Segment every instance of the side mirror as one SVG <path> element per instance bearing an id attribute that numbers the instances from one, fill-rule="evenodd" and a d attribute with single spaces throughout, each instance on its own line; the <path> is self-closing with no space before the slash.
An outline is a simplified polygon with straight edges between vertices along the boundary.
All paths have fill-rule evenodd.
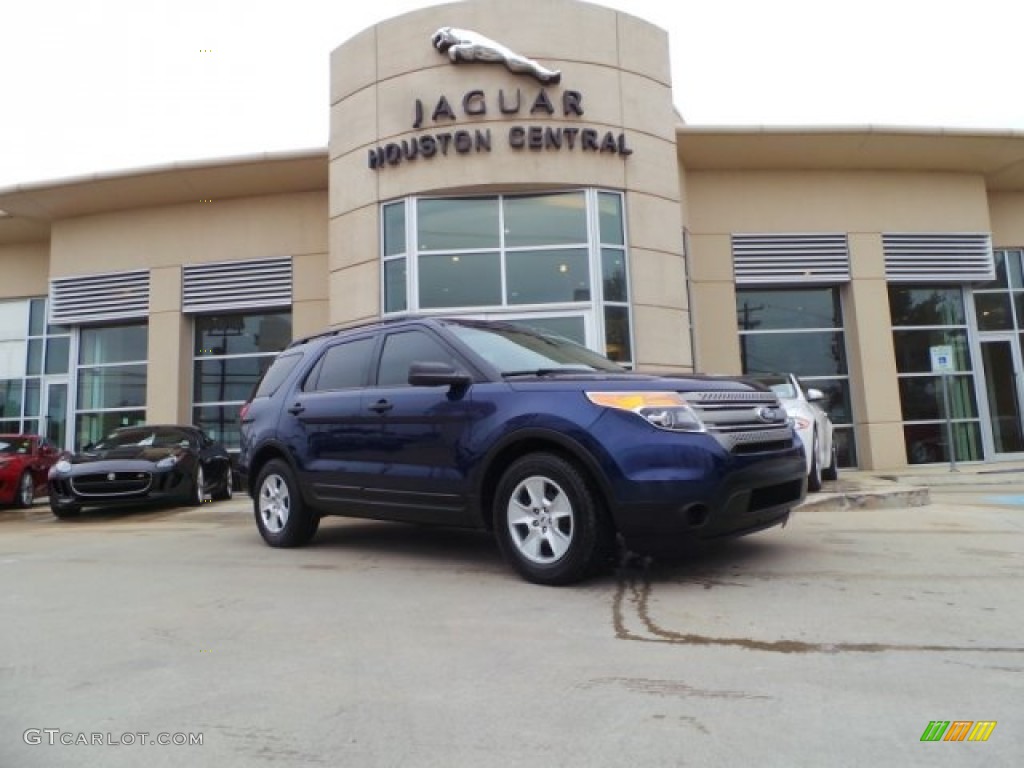
<path id="1" fill-rule="evenodd" d="M 808 388 L 806 391 L 806 396 L 809 402 L 819 403 L 826 400 L 826 396 L 821 390 L 814 388 Z"/>
<path id="2" fill-rule="evenodd" d="M 409 369 L 408 383 L 413 386 L 450 386 L 454 387 L 467 386 L 472 382 L 472 377 L 467 373 L 457 370 L 447 363 L 435 362 L 413 362 Z"/>

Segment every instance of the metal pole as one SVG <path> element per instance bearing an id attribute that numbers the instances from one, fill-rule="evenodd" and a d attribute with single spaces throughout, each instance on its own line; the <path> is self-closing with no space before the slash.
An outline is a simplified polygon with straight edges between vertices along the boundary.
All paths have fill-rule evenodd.
<path id="1" fill-rule="evenodd" d="M 942 383 L 944 407 L 946 422 L 947 442 L 949 454 L 950 468 L 950 472 L 959 472 L 956 465 L 955 448 L 953 434 L 952 420 L 948 380 L 948 373 L 943 372 L 942 377 Z"/>

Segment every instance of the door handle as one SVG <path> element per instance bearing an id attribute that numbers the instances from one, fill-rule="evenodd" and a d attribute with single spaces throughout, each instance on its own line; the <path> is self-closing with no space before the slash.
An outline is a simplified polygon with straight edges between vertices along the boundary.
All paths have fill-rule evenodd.
<path id="1" fill-rule="evenodd" d="M 379 414 L 382 414 L 392 409 L 393 405 L 389 401 L 382 399 L 373 405 L 369 406 L 369 409 Z"/>
<path id="2" fill-rule="evenodd" d="M 296 403 L 287 409 L 289 413 L 293 415 L 297 415 L 304 411 L 305 407 L 300 403 Z"/>

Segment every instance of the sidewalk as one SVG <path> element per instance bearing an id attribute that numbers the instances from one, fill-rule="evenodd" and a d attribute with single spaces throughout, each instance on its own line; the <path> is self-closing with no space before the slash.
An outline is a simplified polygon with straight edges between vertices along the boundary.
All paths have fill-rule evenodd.
<path id="1" fill-rule="evenodd" d="M 957 471 L 950 471 L 949 464 L 906 467 L 896 470 L 841 470 L 837 481 L 824 483 L 822 492 L 809 494 L 805 503 L 798 508 L 802 511 L 821 511 L 841 509 L 867 509 L 916 507 L 931 504 L 930 489 L 943 487 L 1024 484 L 1024 462 L 990 462 L 984 463 L 957 464 Z"/>

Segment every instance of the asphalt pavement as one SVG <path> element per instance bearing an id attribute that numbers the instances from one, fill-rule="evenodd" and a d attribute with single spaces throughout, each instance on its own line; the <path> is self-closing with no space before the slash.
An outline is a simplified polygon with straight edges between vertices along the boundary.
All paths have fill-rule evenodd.
<path id="1" fill-rule="evenodd" d="M 272 551 L 259 539 L 246 498 L 183 509 L 89 512 L 80 520 L 56 521 L 44 506 L 0 514 L 0 767 L 117 766 L 626 766 L 1018 766 L 1024 751 L 1024 503 L 1024 483 L 1009 474 L 996 483 L 930 484 L 927 504 L 915 506 L 807 505 L 785 527 L 667 559 L 626 558 L 616 569 L 579 586 L 551 589 L 521 582 L 503 562 L 491 537 L 481 533 L 338 519 L 326 520 L 311 547 Z M 920 741 L 932 722 L 996 722 L 986 741 Z"/>

